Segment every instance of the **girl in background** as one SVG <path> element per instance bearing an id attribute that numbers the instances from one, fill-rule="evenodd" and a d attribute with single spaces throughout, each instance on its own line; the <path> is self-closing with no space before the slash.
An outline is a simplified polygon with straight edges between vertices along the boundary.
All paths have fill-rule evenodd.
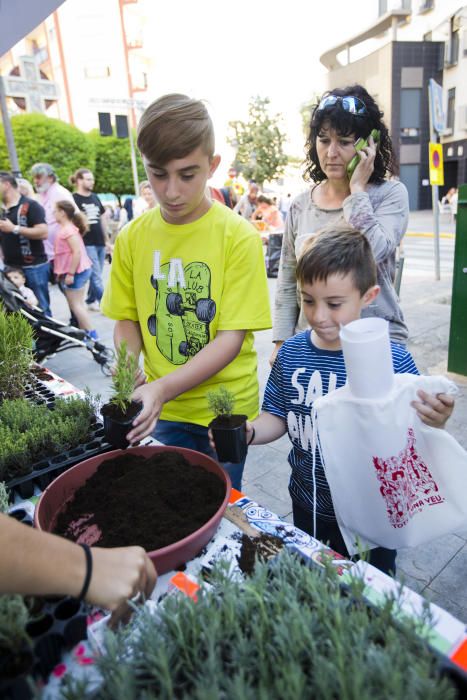
<path id="1" fill-rule="evenodd" d="M 72 202 L 62 200 L 55 203 L 54 213 L 56 220 L 60 227 L 54 242 L 54 272 L 66 297 L 71 312 L 77 320 L 79 328 L 84 329 L 89 337 L 96 340 L 98 336 L 96 330 L 92 329 L 92 323 L 85 304 L 85 297 L 86 285 L 91 276 L 92 264 L 86 252 L 83 238 L 89 227 L 85 216 L 80 212 L 76 211 Z"/>

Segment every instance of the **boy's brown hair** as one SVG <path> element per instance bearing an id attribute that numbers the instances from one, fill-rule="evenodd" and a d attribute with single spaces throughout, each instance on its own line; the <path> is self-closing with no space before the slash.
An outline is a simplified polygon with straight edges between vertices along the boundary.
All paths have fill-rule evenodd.
<path id="1" fill-rule="evenodd" d="M 359 290 L 361 297 L 370 288 L 377 284 L 377 274 L 376 263 L 368 240 L 362 233 L 346 225 L 335 225 L 321 229 L 311 241 L 304 246 L 297 264 L 296 276 L 299 283 L 312 284 L 316 281 L 326 281 L 330 275 L 336 274 L 342 276 L 352 274 L 356 288 Z"/>
<path id="2" fill-rule="evenodd" d="M 163 166 L 173 159 L 179 159 L 185 157 L 200 146 L 208 157 L 212 157 L 214 153 L 214 131 L 212 121 L 204 104 L 183 94 L 169 94 L 160 98 L 147 107 L 140 119 L 137 131 L 137 144 L 141 153 L 151 165 Z"/>

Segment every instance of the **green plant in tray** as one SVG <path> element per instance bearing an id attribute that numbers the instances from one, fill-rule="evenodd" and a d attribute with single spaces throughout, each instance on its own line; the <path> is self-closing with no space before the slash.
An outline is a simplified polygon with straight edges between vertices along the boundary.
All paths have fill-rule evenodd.
<path id="1" fill-rule="evenodd" d="M 34 340 L 33 329 L 27 320 L 19 313 L 7 313 L 0 306 L 0 398 L 16 398 L 22 395 L 30 378 L 30 370 L 33 359 L 33 346 Z"/>

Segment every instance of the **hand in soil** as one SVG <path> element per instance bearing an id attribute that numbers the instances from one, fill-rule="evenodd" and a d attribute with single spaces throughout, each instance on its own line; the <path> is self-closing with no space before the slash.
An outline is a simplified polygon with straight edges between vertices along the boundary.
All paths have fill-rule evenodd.
<path id="1" fill-rule="evenodd" d="M 131 445 L 140 441 L 152 433 L 163 407 L 165 400 L 158 380 L 145 384 L 136 388 L 132 395 L 132 400 L 139 401 L 144 405 L 142 410 L 133 423 L 132 429 L 126 436 Z"/>
<path id="2" fill-rule="evenodd" d="M 139 592 L 143 593 L 146 598 L 150 597 L 156 583 L 157 575 L 154 565 L 142 547 L 134 546 L 107 549 L 103 548 L 92 548 L 93 568 L 90 586 L 86 599 L 91 604 L 114 611 L 112 618 L 116 623 L 129 612 L 128 600 Z"/>

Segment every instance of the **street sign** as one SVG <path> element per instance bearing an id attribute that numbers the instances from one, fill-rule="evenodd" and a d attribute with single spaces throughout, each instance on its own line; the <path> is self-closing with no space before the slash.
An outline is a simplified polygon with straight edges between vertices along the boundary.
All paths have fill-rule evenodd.
<path id="1" fill-rule="evenodd" d="M 433 185 L 440 186 L 444 185 L 444 174 L 443 153 L 442 144 L 430 142 L 429 145 L 429 168 L 430 184 Z"/>
<path id="2" fill-rule="evenodd" d="M 442 86 L 432 79 L 429 80 L 429 91 L 432 125 L 433 129 L 439 133 L 437 134 L 442 134 L 446 127 L 446 118 L 443 106 L 443 90 Z"/>
<path id="3" fill-rule="evenodd" d="M 130 108 L 136 108 L 143 111 L 147 106 L 147 101 L 130 98 L 89 98 L 89 104 L 103 108 L 112 109 L 119 109 L 124 111 Z"/>

